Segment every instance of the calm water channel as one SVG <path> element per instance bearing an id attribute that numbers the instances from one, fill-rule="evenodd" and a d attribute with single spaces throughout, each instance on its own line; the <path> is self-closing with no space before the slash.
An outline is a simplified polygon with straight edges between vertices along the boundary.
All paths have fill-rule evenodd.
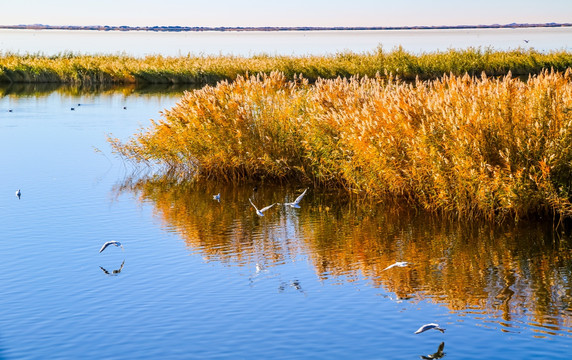
<path id="1" fill-rule="evenodd" d="M 567 234 L 551 232 L 551 226 L 525 224 L 505 228 L 440 221 L 428 216 L 409 214 L 309 188 L 299 210 L 275 206 L 261 218 L 256 215 L 247 200 L 250 196 L 259 207 L 275 202 L 292 201 L 303 189 L 299 186 L 275 186 L 260 183 L 255 193 L 251 184 L 177 184 L 170 180 L 134 174 L 131 168 L 112 155 L 105 139 L 108 134 L 124 139 L 175 104 L 183 89 L 88 89 L 1 87 L 0 92 L 0 230 L 2 245 L 0 249 L 0 359 L 158 359 L 237 359 L 241 358 L 282 359 L 414 359 L 436 353 L 442 342 L 445 359 L 568 358 L 572 350 L 572 242 Z M 432 331 L 414 335 L 419 325 L 438 322 L 447 332 Z M 99 254 L 103 242 L 121 240 L 125 251 L 112 246 Z M 383 270 L 396 261 L 408 261 L 411 265 Z M 221 192 L 221 202 L 214 201 L 212 195 Z M 21 199 L 14 195 L 21 188 Z"/>
<path id="2" fill-rule="evenodd" d="M 249 196 L 260 207 L 276 202 L 292 201 L 304 188 L 302 184 L 185 184 L 134 170 L 111 154 L 106 135 L 125 139 L 175 104 L 185 89 L 160 87 L 82 89 L 53 86 L 5 86 L 0 86 L 0 283 L 0 359 L 411 359 L 443 357 L 447 359 L 568 359 L 572 350 L 572 242 L 570 234 L 552 231 L 552 223 L 501 227 L 445 221 L 388 207 L 384 208 L 310 187 L 298 210 L 276 206 L 258 218 L 248 201 Z M 106 40 L 108 34 L 71 32 L 54 36 L 54 32 L 0 32 L 1 51 L 42 52 L 72 50 L 86 53 L 126 51 L 130 54 L 163 53 L 167 55 L 190 52 L 247 54 L 252 53 L 321 53 L 345 50 L 368 51 L 380 44 L 379 34 L 322 38 L 318 32 L 305 41 L 300 33 L 267 38 L 268 34 L 224 35 L 216 40 L 208 34 L 155 34 L 145 37 L 137 33 L 125 33 Z M 570 49 L 570 29 L 504 30 L 478 41 L 474 37 L 488 33 L 439 33 L 430 41 L 413 33 L 393 33 L 393 40 L 410 50 L 430 51 L 450 47 L 492 45 L 498 48 L 518 48 L 526 38 L 538 49 Z M 437 322 L 447 330 L 413 334 L 422 324 Z M 125 249 L 114 247 L 98 252 L 104 241 L 121 240 Z M 408 261 L 409 266 L 384 269 L 397 261 Z M 211 198 L 220 192 L 221 202 Z M 21 188 L 20 200 L 14 193 Z"/>

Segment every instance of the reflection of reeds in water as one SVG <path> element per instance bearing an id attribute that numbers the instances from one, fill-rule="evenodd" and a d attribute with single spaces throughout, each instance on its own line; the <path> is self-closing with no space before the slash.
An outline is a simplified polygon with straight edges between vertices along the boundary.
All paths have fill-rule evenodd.
<path id="1" fill-rule="evenodd" d="M 337 278 L 351 281 L 360 277 L 370 279 L 373 285 L 394 293 L 401 299 L 425 300 L 443 303 L 453 310 L 490 316 L 503 326 L 535 326 L 539 331 L 549 333 L 572 327 L 572 245 L 568 237 L 558 239 L 551 229 L 538 225 L 500 226 L 472 223 L 464 224 L 420 214 L 416 215 L 363 203 L 359 205 L 333 194 L 327 195 L 310 192 L 301 209 L 278 208 L 261 219 L 249 208 L 247 198 L 252 195 L 252 187 L 216 188 L 211 184 L 177 182 L 162 178 L 151 180 L 132 183 L 119 191 L 134 191 L 142 201 L 151 203 L 166 227 L 178 233 L 192 250 L 201 254 L 205 259 L 254 268 L 256 263 L 264 263 L 270 267 L 299 257 L 308 258 L 320 279 Z M 292 199 L 298 192 L 291 189 L 273 188 L 258 191 L 256 195 L 261 202 L 284 202 L 284 194 L 289 193 Z M 406 260 L 411 264 L 403 268 L 383 269 L 397 260 Z M 212 193 L 223 192 L 221 203 L 212 200 Z"/>
<path id="2" fill-rule="evenodd" d="M 110 84 L 96 84 L 90 85 L 72 84 L 50 83 L 14 83 L 4 84 L 0 83 L 0 98 L 9 96 L 12 97 L 25 97 L 29 96 L 40 97 L 51 95 L 53 93 L 57 93 L 61 95 L 79 96 L 94 95 L 113 95 L 122 94 L 126 96 L 134 94 L 141 95 L 150 94 L 155 96 L 164 95 L 179 95 L 188 90 L 193 90 L 195 87 L 191 85 L 171 84 L 122 84 L 118 85 Z"/>

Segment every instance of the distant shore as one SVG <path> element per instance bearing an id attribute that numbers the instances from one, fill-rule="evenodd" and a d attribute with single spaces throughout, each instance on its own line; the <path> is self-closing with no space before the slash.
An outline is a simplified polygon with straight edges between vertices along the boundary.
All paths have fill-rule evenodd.
<path id="1" fill-rule="evenodd" d="M 368 27 L 364 26 L 346 27 L 341 26 L 337 27 L 316 27 L 310 26 L 288 27 L 274 27 L 270 26 L 266 27 L 200 27 L 178 26 L 118 26 L 96 25 L 87 26 L 71 25 L 46 25 L 42 24 L 20 25 L 0 25 L 0 29 L 19 29 L 23 30 L 27 29 L 38 30 L 81 30 L 104 31 L 143 31 L 166 32 L 192 32 L 215 31 L 223 32 L 226 31 L 325 31 L 351 31 L 384 30 L 431 30 L 454 29 L 490 29 L 507 28 L 511 29 L 524 28 L 543 28 L 566 27 L 572 27 L 572 23 L 541 23 L 537 24 L 521 23 L 511 23 L 509 24 L 475 25 L 457 25 L 449 26 L 445 25 L 435 26 L 384 26 Z"/>
<path id="2" fill-rule="evenodd" d="M 21 55 L 12 53 L 0 54 L 0 83 L 34 83 L 95 84 L 214 84 L 224 80 L 233 82 L 238 76 L 263 75 L 278 71 L 294 81 L 299 75 L 312 82 L 322 79 L 349 78 L 354 76 L 374 78 L 381 77 L 396 77 L 407 81 L 437 79 L 446 74 L 480 76 L 484 73 L 492 77 L 508 75 L 528 77 L 548 69 L 562 73 L 572 67 L 572 52 L 554 51 L 543 53 L 530 49 L 521 49 L 506 51 L 472 48 L 461 50 L 451 50 L 415 55 L 399 48 L 388 51 L 380 47 L 365 53 L 341 53 L 324 56 L 278 56 L 262 55 L 246 57 L 240 56 L 182 56 L 168 57 L 159 55 L 137 58 L 124 55 L 83 55 L 63 52 L 55 56 L 36 54 Z"/>

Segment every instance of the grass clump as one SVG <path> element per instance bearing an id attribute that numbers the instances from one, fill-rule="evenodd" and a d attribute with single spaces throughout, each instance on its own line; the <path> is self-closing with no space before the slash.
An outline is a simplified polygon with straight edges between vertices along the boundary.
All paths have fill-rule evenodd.
<path id="1" fill-rule="evenodd" d="M 572 66 L 572 53 L 565 51 L 543 53 L 530 49 L 518 49 L 500 52 L 489 48 L 473 48 L 432 52 L 415 55 L 399 47 L 387 52 L 380 46 L 372 51 L 363 53 L 348 52 L 319 56 L 271 56 L 262 54 L 249 57 L 235 56 L 184 56 L 172 57 L 155 55 L 138 58 L 125 55 L 85 55 L 66 53 L 50 56 L 39 54 L 22 55 L 10 53 L 0 53 L 0 82 L 13 83 L 41 83 L 52 82 L 72 84 L 131 84 L 135 83 L 212 84 L 224 80 L 232 81 L 239 76 L 269 74 L 273 71 L 279 71 L 290 80 L 299 75 L 312 82 L 322 78 L 362 76 L 375 77 L 377 73 L 386 76 L 395 76 L 407 80 L 440 78 L 443 74 L 470 75 L 479 75 L 483 72 L 490 76 L 502 76 L 511 72 L 513 76 L 526 76 L 539 73 L 544 69 L 563 71 Z"/>
<path id="2" fill-rule="evenodd" d="M 364 78 L 321 80 L 311 83 L 299 76 L 290 82 L 283 73 L 238 78 L 232 83 L 224 82 L 186 93 L 175 107 L 164 112 L 161 119 L 126 142 L 110 139 L 114 151 L 137 163 L 161 164 L 170 172 L 187 178 L 200 177 L 232 181 L 257 178 L 306 181 L 325 187 L 336 187 L 380 199 L 400 199 L 420 208 L 459 215 L 500 219 L 552 214 L 568 217 L 572 216 L 572 72 L 561 73 L 545 71 L 524 81 L 508 76 L 500 78 L 449 75 L 438 80 L 409 83 L 394 79 Z"/>

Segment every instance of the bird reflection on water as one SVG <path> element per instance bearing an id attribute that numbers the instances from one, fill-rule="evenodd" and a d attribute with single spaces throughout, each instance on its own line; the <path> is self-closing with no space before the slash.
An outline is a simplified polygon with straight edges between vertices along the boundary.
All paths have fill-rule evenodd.
<path id="1" fill-rule="evenodd" d="M 266 285 L 275 291 L 281 284 L 285 295 L 296 290 L 288 284 L 293 277 L 280 279 L 280 264 L 288 265 L 291 259 L 307 257 L 319 279 L 341 278 L 361 272 L 385 293 L 395 294 L 387 300 L 402 302 L 412 297 L 422 300 L 429 297 L 455 311 L 462 310 L 458 304 L 475 307 L 484 312 L 491 321 L 500 323 L 503 317 L 517 315 L 550 325 L 555 317 L 562 321 L 569 318 L 570 293 L 565 291 L 556 292 L 571 275 L 572 242 L 567 234 L 562 242 L 552 238 L 552 224 L 545 225 L 494 226 L 479 223 L 445 222 L 440 218 L 424 216 L 401 209 L 390 209 L 366 201 L 357 203 L 334 192 L 317 191 L 306 206 L 308 191 L 300 204 L 303 211 L 283 211 L 275 206 L 264 212 L 266 222 L 253 221 L 255 206 L 283 202 L 282 195 L 288 188 L 258 185 L 256 192 L 250 184 L 225 188 L 198 183 L 174 185 L 170 179 L 153 178 L 147 181 L 126 181 L 116 188 L 122 192 L 133 192 L 142 203 L 151 203 L 172 231 L 180 235 L 189 249 L 208 259 L 244 265 L 244 258 L 253 259 L 245 276 L 254 286 Z M 213 206 L 212 194 L 226 194 L 224 207 Z M 550 292 L 538 287 L 539 279 L 550 279 Z M 255 274 L 255 262 L 263 263 L 269 271 Z M 547 327 L 534 328 L 551 336 L 554 331 Z M 543 266 L 522 267 L 532 261 L 536 265 L 541 258 Z M 557 329 L 568 329 L 566 325 L 558 324 Z M 443 281 L 454 274 L 455 281 Z M 480 259 L 476 263 L 465 259 Z M 321 211 L 327 206 L 330 210 L 326 212 Z M 309 291 L 305 283 L 304 290 Z"/>
<path id="2" fill-rule="evenodd" d="M 427 355 L 421 355 L 420 358 L 425 360 L 438 359 L 442 358 L 445 356 L 444 349 L 444 342 L 441 342 L 438 348 L 437 352 Z"/>
<path id="3" fill-rule="evenodd" d="M 120 269 L 113 270 L 110 272 L 101 266 L 100 267 L 101 270 L 107 275 L 112 276 L 116 276 L 120 274 L 123 268 L 125 261 L 124 259 L 119 268 Z"/>
<path id="4" fill-rule="evenodd" d="M 289 282 L 282 282 L 278 288 L 280 293 L 284 292 L 286 289 L 291 288 L 295 289 L 296 290 L 301 293 L 305 294 L 305 292 L 302 288 L 299 281 L 299 280 L 296 280 L 296 279 Z"/>

